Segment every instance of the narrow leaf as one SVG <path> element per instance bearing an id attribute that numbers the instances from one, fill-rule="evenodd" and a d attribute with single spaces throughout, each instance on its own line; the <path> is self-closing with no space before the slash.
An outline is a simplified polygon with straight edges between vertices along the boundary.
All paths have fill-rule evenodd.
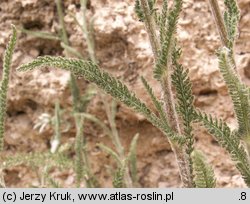
<path id="1" fill-rule="evenodd" d="M 29 30 L 22 28 L 21 31 L 22 32 L 29 35 L 40 38 L 50 40 L 60 40 L 60 38 L 59 37 L 48 32 L 34 31 Z"/>
<path id="2" fill-rule="evenodd" d="M 167 121 L 167 117 L 165 111 L 164 111 L 162 103 L 158 100 L 153 92 L 152 88 L 150 86 L 147 82 L 144 77 L 141 77 L 141 79 L 146 90 L 148 94 L 151 98 L 152 101 L 160 116 L 161 120 L 166 121 Z"/>
<path id="3" fill-rule="evenodd" d="M 103 144 L 99 143 L 101 144 L 96 145 L 99 147 L 104 151 L 110 155 L 114 158 L 118 165 L 119 166 L 121 166 L 122 162 L 120 159 L 119 155 L 113 150 L 107 146 Z"/>
<path id="4" fill-rule="evenodd" d="M 230 96 L 231 96 L 233 103 L 239 127 L 239 134 L 242 135 L 250 135 L 250 107 L 248 95 L 248 90 L 246 86 L 239 80 L 239 78 L 236 73 L 234 67 L 234 62 L 233 64 L 231 57 L 230 50 L 224 47 L 218 53 L 219 63 L 219 67 L 225 81 L 228 87 Z"/>
<path id="5" fill-rule="evenodd" d="M 124 178 L 125 173 L 126 169 L 126 161 L 123 161 L 121 165 L 118 168 L 118 169 L 115 174 L 113 180 L 113 187 L 116 188 L 123 188 L 125 187 Z"/>
<path id="6" fill-rule="evenodd" d="M 115 98 L 119 100 L 125 104 L 129 107 L 142 114 L 155 126 L 161 130 L 164 134 L 172 140 L 180 144 L 184 144 L 184 138 L 181 136 L 174 133 L 170 127 L 166 123 L 161 121 L 146 105 L 146 104 L 142 102 L 137 98 L 133 92 L 128 89 L 126 85 L 125 85 L 120 81 L 104 71 L 100 70 L 98 66 L 92 62 L 80 60 L 72 59 L 68 59 L 61 57 L 53 57 L 47 56 L 45 57 L 39 57 L 35 60 L 30 63 L 22 65 L 17 69 L 20 71 L 25 71 L 32 70 L 39 67 L 50 66 L 60 68 L 71 71 L 78 76 L 83 76 L 87 80 L 94 83 L 106 92 Z"/>
<path id="7" fill-rule="evenodd" d="M 157 80 L 161 81 L 164 75 L 168 73 L 168 66 L 172 63 L 170 62 L 172 55 L 172 49 L 175 42 L 175 34 L 177 26 L 178 19 L 182 8 L 182 4 L 183 4 L 182 0 L 175 0 L 175 3 L 173 9 L 172 8 L 168 14 L 167 23 L 167 28 L 160 52 L 160 55 L 156 63 L 154 71 L 154 76 Z"/>
<path id="8" fill-rule="evenodd" d="M 137 182 L 137 158 L 136 153 L 137 147 L 137 143 L 139 136 L 138 132 L 133 138 L 131 142 L 129 151 L 128 156 L 128 160 L 130 164 L 130 168 L 131 176 L 133 183 L 136 184 Z"/>
<path id="9" fill-rule="evenodd" d="M 4 143 L 5 123 L 6 109 L 7 93 L 9 85 L 9 78 L 11 66 L 12 58 L 15 47 L 16 41 L 17 32 L 15 27 L 16 26 L 12 25 L 12 36 L 11 36 L 7 46 L 6 50 L 4 54 L 3 64 L 3 68 L 2 79 L 0 83 L 0 151 L 4 150 L 3 149 Z"/>
<path id="10" fill-rule="evenodd" d="M 231 132 L 230 128 L 228 127 L 226 123 L 221 121 L 221 120 L 214 119 L 209 115 L 207 115 L 198 111 L 196 111 L 196 116 L 195 116 L 198 121 L 203 123 L 203 124 L 208 130 L 211 135 L 215 137 L 215 138 L 222 147 L 226 149 L 231 156 L 232 160 L 236 162 L 236 166 L 241 173 L 243 178 L 244 179 L 246 184 L 250 187 L 250 163 L 247 152 L 241 144 L 238 136 L 236 132 Z"/>
<path id="11" fill-rule="evenodd" d="M 214 172 L 211 166 L 210 166 L 206 163 L 205 158 L 200 152 L 196 151 L 195 150 L 192 154 L 193 163 L 194 167 L 195 177 L 195 183 L 197 188 L 215 188 L 216 184 L 216 180 L 215 177 Z"/>

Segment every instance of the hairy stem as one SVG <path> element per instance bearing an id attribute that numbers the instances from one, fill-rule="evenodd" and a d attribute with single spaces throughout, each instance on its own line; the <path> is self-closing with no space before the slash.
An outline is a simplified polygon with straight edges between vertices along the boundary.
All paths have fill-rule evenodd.
<path id="1" fill-rule="evenodd" d="M 91 60 L 96 63 L 97 61 L 95 55 L 94 44 L 93 37 L 90 33 L 89 29 L 87 28 L 89 27 L 87 22 L 86 13 L 88 0 L 80 0 L 82 13 L 83 14 L 82 25 L 82 30 L 85 35 L 86 43 L 87 41 L 88 52 Z"/>
<path id="2" fill-rule="evenodd" d="M 181 179 L 183 183 L 184 187 L 194 187 L 193 177 L 192 173 L 192 169 L 191 169 L 189 156 L 186 152 L 184 148 L 179 146 L 179 145 L 174 143 L 170 141 L 171 146 L 176 156 L 179 168 Z M 171 90 L 171 83 L 167 76 L 163 77 L 163 82 L 162 86 L 164 91 L 164 96 L 165 108 L 167 115 L 168 122 L 170 126 L 173 130 L 179 134 L 181 134 L 181 130 L 179 124 L 180 124 L 178 118 L 175 108 L 173 94 Z"/>
<path id="3" fill-rule="evenodd" d="M 59 20 L 60 25 L 62 34 L 62 41 L 67 45 L 69 45 L 69 42 L 65 26 L 64 21 L 64 16 L 62 6 L 62 1 L 60 0 L 56 0 L 56 5 L 58 14 Z"/>
<path id="4" fill-rule="evenodd" d="M 228 43 L 227 37 L 227 33 L 225 25 L 223 21 L 222 15 L 219 7 L 218 2 L 217 0 L 208 0 L 210 5 L 211 11 L 213 15 L 217 29 L 220 35 L 221 41 L 223 46 L 227 47 Z"/>
<path id="5" fill-rule="evenodd" d="M 64 18 L 63 10 L 62 5 L 62 1 L 60 0 L 56 0 L 56 4 L 59 20 L 59 22 L 62 34 L 61 38 L 63 43 L 67 46 L 71 45 L 70 44 L 68 38 L 67 32 L 65 27 Z M 75 111 L 79 112 L 79 106 L 78 104 L 80 100 L 80 96 L 79 89 L 77 86 L 77 84 L 75 76 L 71 73 L 70 78 L 70 84 L 73 100 L 74 111 L 77 112 Z M 65 50 L 67 51 L 66 48 Z"/>
<path id="6" fill-rule="evenodd" d="M 76 138 L 75 147 L 76 157 L 76 161 L 75 165 L 77 176 L 77 187 L 80 187 L 81 180 L 84 175 L 85 185 L 87 188 L 91 188 L 96 187 L 96 183 L 91 171 L 91 168 L 90 163 L 88 157 L 87 148 L 86 139 L 83 135 L 83 128 L 84 118 L 83 116 L 79 114 L 75 114 L 75 119 L 77 131 Z"/>
<path id="7" fill-rule="evenodd" d="M 83 122 L 84 122 L 81 116 L 76 115 L 75 118 L 74 116 L 77 130 L 76 139 L 76 156 L 77 154 L 76 162 L 77 182 L 77 186 L 80 186 L 80 182 L 82 178 L 81 176 L 83 172 L 80 171 L 82 171 L 82 167 L 81 166 L 85 165 L 85 171 L 84 169 L 85 175 L 84 174 L 85 185 L 88 187 L 95 187 L 95 182 L 93 182 L 93 180 L 86 149 L 86 145 L 82 137 L 83 137 Z M 77 85 L 77 81 L 75 76 L 71 72 L 70 79 L 70 84 L 73 100 L 74 111 L 75 113 L 79 113 L 83 111 L 81 105 L 80 91 Z M 60 0 L 56 0 L 57 10 L 59 18 L 59 21 L 62 33 L 62 40 L 65 45 L 70 47 L 70 44 L 68 38 L 67 33 L 64 22 L 64 16 L 62 6 L 62 1 Z M 65 49 L 66 51 L 67 53 L 67 49 Z"/>
<path id="8" fill-rule="evenodd" d="M 208 0 L 210 5 L 210 8 L 214 18 L 215 23 L 221 39 L 222 45 L 226 47 L 229 47 L 228 35 L 226 29 L 223 19 L 218 2 L 217 0 Z M 234 56 L 234 49 L 232 48 L 230 56 L 234 65 L 235 65 L 235 71 L 236 69 L 236 64 Z"/>
<path id="9" fill-rule="evenodd" d="M 102 93 L 103 104 L 104 102 L 105 110 L 107 115 L 111 130 L 112 134 L 111 136 L 112 136 L 111 140 L 115 146 L 118 153 L 121 161 L 124 161 L 126 158 L 123 146 L 122 146 L 118 131 L 117 129 L 115 120 L 116 110 L 117 105 L 115 100 L 112 100 L 112 104 L 110 106 L 109 103 L 106 98 Z M 131 176 L 130 176 L 128 167 L 126 165 L 124 175 L 125 179 L 125 183 L 126 187 L 131 188 L 133 187 Z"/>
<path id="10" fill-rule="evenodd" d="M 114 116 L 115 111 L 110 110 L 116 108 L 114 103 L 116 102 L 114 101 L 112 101 L 112 105 L 110 106 L 108 101 L 106 97 L 102 93 L 102 98 L 105 108 L 105 109 L 108 119 L 109 124 L 111 129 L 112 135 L 112 141 L 116 148 L 119 154 L 120 155 L 124 155 L 124 149 L 121 143 L 115 121 L 115 114 Z"/>
<path id="11" fill-rule="evenodd" d="M 172 130 L 178 134 L 181 134 L 181 131 L 179 125 L 178 117 L 176 112 L 174 99 L 173 95 L 170 75 L 171 69 L 171 51 L 169 51 L 169 55 L 167 57 L 169 61 L 166 66 L 166 70 L 164 71 L 164 75 L 162 76 L 161 83 L 163 94 L 165 109 L 167 116 L 167 121 Z M 177 160 L 179 168 L 180 174 L 184 187 L 193 187 L 194 185 L 193 178 L 190 167 L 189 162 L 188 156 L 184 148 L 173 142 L 169 140 L 170 143 Z M 140 0 L 143 12 L 145 16 L 145 26 L 148 33 L 155 60 L 156 62 L 158 59 L 158 51 L 160 50 L 160 46 L 158 38 L 156 32 L 156 24 L 154 18 L 150 13 L 148 2 L 145 0 Z M 173 43 L 171 43 L 169 49 L 172 49 Z M 174 41 L 174 37 L 172 37 L 172 41 Z"/>
<path id="12" fill-rule="evenodd" d="M 145 15 L 145 26 L 148 34 L 152 49 L 154 56 L 155 59 L 159 58 L 158 57 L 158 53 L 160 46 L 159 41 L 157 37 L 156 30 L 156 25 L 154 19 L 154 18 L 150 13 L 149 6 L 147 0 L 140 0 L 144 15 Z"/>
<path id="13" fill-rule="evenodd" d="M 121 143 L 115 120 L 116 110 L 116 101 L 112 99 L 112 104 L 110 105 L 105 96 L 101 92 L 102 100 L 103 102 L 105 107 L 105 111 L 107 116 L 111 131 L 111 139 L 116 148 L 121 160 L 125 160 L 125 156 L 124 149 Z M 82 31 L 84 35 L 85 33 L 85 38 L 87 43 L 89 56 L 92 62 L 97 63 L 97 60 L 95 54 L 94 44 L 93 37 L 90 33 L 89 28 L 87 21 L 86 12 L 87 4 L 88 0 L 80 0 L 82 13 L 83 13 L 82 26 Z M 134 186 L 132 184 L 132 180 L 130 176 L 128 167 L 125 168 L 125 172 L 124 174 L 126 187 L 132 188 L 130 187 Z"/>

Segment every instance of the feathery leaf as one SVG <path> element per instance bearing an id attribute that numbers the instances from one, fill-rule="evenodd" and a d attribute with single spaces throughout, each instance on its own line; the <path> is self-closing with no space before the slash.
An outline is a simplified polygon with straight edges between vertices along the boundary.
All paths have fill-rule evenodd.
<path id="1" fill-rule="evenodd" d="M 224 13 L 224 21 L 227 32 L 228 40 L 229 44 L 227 46 L 231 49 L 233 49 L 234 42 L 237 35 L 237 27 L 239 22 L 240 16 L 240 12 L 236 1 L 234 0 L 224 0 L 224 3 L 226 7 L 226 11 Z"/>
<path id="2" fill-rule="evenodd" d="M 12 25 L 12 36 L 11 36 L 4 55 L 3 64 L 3 70 L 2 79 L 0 83 L 0 151 L 3 151 L 4 141 L 5 124 L 6 108 L 7 94 L 9 83 L 9 79 L 11 64 L 13 54 L 16 42 L 16 37 L 17 33 L 16 29 L 14 25 Z"/>
<path id="3" fill-rule="evenodd" d="M 213 119 L 210 114 L 209 116 L 198 111 L 196 111 L 195 116 L 198 121 L 203 123 L 203 124 L 208 130 L 211 135 L 215 137 L 218 142 L 222 147 L 226 149 L 231 156 L 232 160 L 236 162 L 236 166 L 239 170 L 240 171 L 245 182 L 249 187 L 250 185 L 250 161 L 249 161 L 247 152 L 241 144 L 239 138 L 235 132 L 231 132 L 230 128 L 228 127 L 226 123 L 221 120 Z"/>
<path id="4" fill-rule="evenodd" d="M 163 108 L 163 104 L 158 100 L 153 92 L 152 88 L 150 86 L 147 82 L 144 77 L 141 77 L 142 82 L 147 92 L 151 98 L 152 101 L 155 107 L 159 114 L 162 121 L 167 121 L 167 117 L 165 112 Z"/>
<path id="5" fill-rule="evenodd" d="M 181 0 L 175 0 L 175 3 L 173 8 L 169 11 L 167 19 L 167 29 L 165 33 L 164 41 L 162 42 L 162 46 L 160 52 L 160 54 L 155 66 L 154 72 L 154 76 L 157 80 L 161 81 L 162 77 L 163 77 L 165 72 L 168 72 L 167 67 L 172 63 L 170 62 L 172 55 L 172 49 L 175 42 L 175 35 L 178 20 L 180 12 L 181 12 L 183 1 Z"/>
<path id="6" fill-rule="evenodd" d="M 250 135 L 250 106 L 248 96 L 248 91 L 247 87 L 243 84 L 241 82 L 236 74 L 235 70 L 234 69 L 234 65 L 230 57 L 230 52 L 227 48 L 223 47 L 218 53 L 219 63 L 220 72 L 221 72 L 226 83 L 228 87 L 230 95 L 232 99 L 239 127 L 239 135 Z"/>
<path id="7" fill-rule="evenodd" d="M 143 22 L 145 17 L 143 11 L 141 7 L 140 2 L 141 1 L 137 0 L 135 2 L 134 10 L 137 15 L 139 19 L 139 21 Z"/>
<path id="8" fill-rule="evenodd" d="M 32 167 L 37 166 L 35 167 L 45 166 L 49 164 L 56 167 L 60 167 L 66 169 L 67 169 L 71 168 L 73 164 L 72 160 L 71 160 L 62 153 L 52 153 L 44 152 L 46 153 L 40 152 L 36 152 L 34 153 L 25 153 L 27 154 L 22 153 L 17 155 L 5 156 L 1 156 L 0 169 L 5 169 L 14 167 L 23 164 Z"/>
<path id="9" fill-rule="evenodd" d="M 200 152 L 196 151 L 195 150 L 192 154 L 193 163 L 195 175 L 195 183 L 197 188 L 215 188 L 216 185 L 216 181 L 213 169 L 212 168 L 212 167 L 205 162 L 205 158 Z"/>
<path id="10" fill-rule="evenodd" d="M 116 188 L 121 188 L 125 187 L 124 178 L 125 173 L 126 169 L 126 165 L 127 161 L 125 159 L 120 166 L 119 165 L 118 169 L 115 174 L 113 180 L 113 187 Z"/>
<path id="11" fill-rule="evenodd" d="M 190 155 L 193 150 L 194 137 L 192 133 L 192 122 L 194 119 L 194 109 L 193 102 L 194 98 L 192 94 L 192 87 L 191 82 L 188 76 L 188 71 L 183 69 L 182 65 L 177 62 L 177 56 L 173 56 L 173 59 L 174 71 L 172 75 L 172 82 L 176 90 L 177 104 L 177 109 L 183 121 L 184 129 L 184 134 L 187 140 L 187 147 L 188 145 L 187 152 Z"/>
<path id="12" fill-rule="evenodd" d="M 166 22 L 167 24 L 168 10 L 168 0 L 164 0 L 163 2 L 162 9 L 159 22 L 160 22 L 159 27 L 160 25 L 160 39 L 161 43 L 164 43 L 164 36 L 166 36 L 167 29 Z"/>
<path id="13" fill-rule="evenodd" d="M 192 151 L 193 153 L 194 147 L 194 138 L 192 124 L 195 118 L 194 117 L 194 107 L 193 102 L 194 98 L 192 94 L 192 87 L 191 82 L 188 76 L 188 72 L 187 70 L 185 71 L 182 65 L 177 62 L 181 54 L 179 49 L 177 49 L 173 52 L 172 63 L 173 61 L 173 66 L 172 83 L 176 90 L 177 104 L 177 111 L 179 114 L 182 120 L 183 126 L 183 133 L 186 140 L 185 149 L 185 151 L 187 154 L 189 162 L 190 175 L 193 176 L 193 166 L 191 156 Z"/>
<path id="14" fill-rule="evenodd" d="M 78 76 L 83 76 L 87 80 L 94 83 L 106 92 L 115 98 L 119 100 L 125 104 L 129 107 L 142 114 L 155 126 L 160 129 L 163 133 L 173 141 L 178 142 L 176 143 L 183 144 L 186 140 L 181 136 L 173 132 L 169 126 L 165 123 L 160 120 L 148 107 L 135 96 L 135 94 L 130 91 L 123 83 L 106 72 L 99 69 L 97 65 L 92 62 L 82 60 L 72 59 L 68 59 L 61 57 L 54 57 L 46 56 L 44 57 L 39 57 L 31 62 L 30 63 L 21 65 L 18 69 L 18 71 L 25 71 L 32 70 L 39 67 L 50 66 L 68 70 L 72 72 Z"/>

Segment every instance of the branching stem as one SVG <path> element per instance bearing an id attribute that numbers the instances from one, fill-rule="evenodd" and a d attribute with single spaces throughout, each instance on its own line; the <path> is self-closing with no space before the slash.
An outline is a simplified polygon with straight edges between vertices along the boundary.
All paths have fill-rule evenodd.
<path id="1" fill-rule="evenodd" d="M 164 76 L 162 76 L 161 84 L 162 88 L 165 108 L 166 113 L 169 126 L 171 127 L 173 131 L 180 135 L 181 131 L 179 125 L 178 117 L 176 112 L 174 99 L 173 95 L 170 74 L 171 68 L 170 63 L 171 65 L 171 50 L 166 58 L 170 59 L 166 66 L 166 71 L 164 72 Z M 177 159 L 178 164 L 181 177 L 184 187 L 193 187 L 194 185 L 191 173 L 188 156 L 185 151 L 185 149 L 177 144 L 170 140 L 169 141 Z M 158 59 L 158 53 L 160 49 L 160 46 L 156 31 L 156 23 L 154 19 L 153 15 L 151 15 L 148 3 L 146 0 L 140 0 L 141 5 L 145 18 L 145 25 L 150 41 L 155 60 L 156 62 Z"/>
<path id="2" fill-rule="evenodd" d="M 172 129 L 179 134 L 181 134 L 181 132 L 179 124 L 180 124 L 178 118 L 175 107 L 174 102 L 173 94 L 171 90 L 171 84 L 170 79 L 166 75 L 163 79 L 163 83 L 162 85 L 164 93 L 165 110 L 166 110 L 168 121 L 169 124 Z M 186 153 L 184 148 L 179 146 L 179 145 L 174 143 L 169 140 L 174 153 L 175 153 L 177 160 L 179 168 L 180 174 L 184 187 L 193 187 L 194 185 L 193 178 L 190 167 L 189 163 L 190 163 L 187 153 Z"/>

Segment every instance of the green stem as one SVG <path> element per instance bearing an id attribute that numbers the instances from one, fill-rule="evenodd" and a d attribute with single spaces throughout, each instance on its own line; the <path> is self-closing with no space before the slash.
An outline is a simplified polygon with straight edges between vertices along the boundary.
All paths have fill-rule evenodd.
<path id="1" fill-rule="evenodd" d="M 227 37 L 227 33 L 226 29 L 222 16 L 218 3 L 218 1 L 216 0 L 208 0 L 210 5 L 211 11 L 213 15 L 217 28 L 218 31 L 220 35 L 221 41 L 223 46 L 227 47 L 228 43 Z"/>
<path id="2" fill-rule="evenodd" d="M 102 98 L 104 105 L 106 114 L 107 114 L 109 124 L 111 129 L 112 135 L 112 141 L 116 148 L 120 156 L 123 155 L 124 155 L 124 149 L 121 143 L 118 132 L 115 121 L 115 117 L 113 109 L 115 108 L 115 101 L 112 100 L 112 105 L 110 106 L 109 102 L 108 102 L 106 97 L 102 93 Z"/>
<path id="3" fill-rule="evenodd" d="M 83 132 L 83 120 L 81 116 L 75 116 L 75 121 L 77 130 L 76 137 L 76 167 L 76 171 L 78 175 L 77 181 L 77 185 L 79 188 L 81 179 L 82 171 L 82 165 L 84 165 L 86 174 L 84 179 L 86 187 L 95 187 L 95 183 L 91 181 L 93 181 L 93 179 L 86 149 L 86 143 L 84 139 L 83 141 Z M 71 73 L 70 82 L 71 90 L 73 98 L 73 102 L 74 110 L 75 113 L 78 113 L 82 111 L 80 105 L 80 91 L 77 85 L 76 77 Z M 70 45 L 65 27 L 64 20 L 64 16 L 62 6 L 62 1 L 60 0 L 56 0 L 57 10 L 59 18 L 59 21 L 62 32 L 62 39 L 63 43 L 67 46 L 71 46 Z"/>
<path id="4" fill-rule="evenodd" d="M 58 13 L 59 21 L 62 33 L 62 41 L 67 45 L 69 45 L 69 42 L 65 26 L 64 21 L 64 16 L 62 6 L 62 1 L 60 0 L 56 0 L 57 11 Z"/>
<path id="5" fill-rule="evenodd" d="M 105 107 L 105 110 L 111 130 L 110 133 L 111 139 L 122 161 L 125 160 L 125 156 L 124 149 L 121 143 L 115 120 L 116 110 L 116 105 L 117 107 L 115 100 L 112 99 L 112 105 L 110 106 L 109 102 L 108 102 L 106 97 L 101 93 L 103 102 Z M 82 31 L 86 40 L 88 49 L 88 51 L 91 61 L 97 64 L 97 60 L 95 54 L 94 42 L 93 37 L 89 31 L 89 28 L 86 15 L 87 5 L 88 0 L 80 0 L 82 13 L 83 13 L 82 26 Z M 126 167 L 124 176 L 125 178 L 126 187 L 132 187 L 132 180 L 129 173 L 129 169 L 127 168 Z"/>
<path id="6" fill-rule="evenodd" d="M 82 176 L 84 176 L 85 184 L 85 185 L 87 188 L 91 188 L 96 187 L 95 185 L 94 178 L 92 174 L 90 164 L 88 158 L 87 148 L 86 139 L 83 135 L 83 126 L 84 120 L 82 115 L 80 114 L 75 114 L 75 121 L 77 130 L 76 137 L 75 147 L 76 155 L 76 161 L 75 165 L 77 176 L 77 187 L 80 187 Z"/>
<path id="7" fill-rule="evenodd" d="M 85 35 L 86 43 L 87 41 L 88 52 L 90 56 L 90 58 L 93 62 L 97 63 L 97 61 L 95 55 L 94 44 L 93 37 L 90 33 L 88 27 L 87 19 L 86 16 L 87 4 L 88 0 L 80 0 L 82 13 L 83 14 L 82 23 L 82 30 Z"/>
<path id="8" fill-rule="evenodd" d="M 228 36 L 224 22 L 220 9 L 219 5 L 217 0 L 208 0 L 210 5 L 211 11 L 213 15 L 215 23 L 221 39 L 222 45 L 228 48 L 230 47 L 229 45 Z M 234 55 L 234 48 L 233 46 L 230 54 L 230 58 L 231 58 L 234 65 L 235 71 L 236 69 L 236 63 Z M 239 78 L 239 75 L 238 76 Z"/>
<path id="9" fill-rule="evenodd" d="M 167 63 L 166 70 L 161 80 L 162 81 L 161 85 L 164 99 L 165 110 L 167 115 L 167 121 L 172 130 L 181 136 L 181 130 L 179 124 L 180 124 L 178 118 L 175 107 L 175 103 L 172 91 L 172 87 L 171 83 L 170 74 L 172 68 L 171 65 L 171 57 L 172 53 L 170 50 L 168 58 L 170 62 Z M 190 161 L 188 155 L 185 150 L 185 148 L 181 147 L 169 139 L 170 144 L 172 149 L 175 154 L 179 168 L 181 179 L 183 183 L 184 187 L 194 187 L 193 176 L 190 168 L 189 161 Z M 156 63 L 158 60 L 158 52 L 161 46 L 158 39 L 156 32 L 156 24 L 153 16 L 151 15 L 148 3 L 146 0 L 140 0 L 143 12 L 145 16 L 145 26 L 148 33 L 151 45 L 154 55 Z M 173 43 L 171 44 L 169 49 L 172 49 Z M 172 42 L 174 39 L 172 36 Z"/>
<path id="10" fill-rule="evenodd" d="M 165 110 L 167 114 L 167 116 L 168 122 L 171 128 L 180 135 L 181 135 L 181 130 L 179 125 L 180 123 L 176 112 L 174 99 L 173 94 L 171 90 L 171 83 L 169 78 L 168 77 L 170 76 L 164 76 L 163 79 L 163 83 L 162 85 L 164 94 Z M 184 148 L 179 146 L 179 145 L 174 143 L 170 141 L 171 146 L 176 156 L 178 165 L 179 167 L 181 179 L 183 183 L 184 187 L 194 187 L 194 183 L 193 179 L 192 170 L 190 163 L 191 159 L 190 160 L 190 155 L 187 154 Z"/>
<path id="11" fill-rule="evenodd" d="M 116 125 L 115 118 L 117 105 L 115 100 L 112 100 L 112 102 L 111 106 L 107 100 L 107 99 L 103 94 L 102 97 L 106 112 L 110 126 L 112 134 L 112 138 L 111 139 L 119 155 L 121 161 L 125 161 L 126 157 L 125 155 L 123 146 L 122 146 L 118 131 Z M 133 187 L 131 176 L 130 176 L 128 167 L 126 166 L 124 175 L 125 179 L 125 183 L 126 187 L 131 188 Z"/>
<path id="12" fill-rule="evenodd" d="M 61 126 L 60 113 L 60 105 L 58 100 L 57 99 L 55 105 L 55 109 L 54 118 L 55 116 L 54 123 L 54 136 L 52 140 L 51 141 L 51 152 L 54 153 L 57 151 L 60 144 L 61 139 L 60 124 Z"/>
<path id="13" fill-rule="evenodd" d="M 64 18 L 63 10 L 62 5 L 62 1 L 60 0 L 56 0 L 56 3 L 59 20 L 60 26 L 62 33 L 62 38 L 61 36 L 62 41 L 66 46 L 70 46 L 70 44 L 68 38 L 67 32 L 65 27 Z M 79 108 L 80 95 L 79 88 L 78 88 L 75 76 L 71 73 L 70 78 L 70 84 L 73 100 L 74 112 L 78 112 L 80 111 Z M 68 51 L 65 48 L 66 52 Z"/>
<path id="14" fill-rule="evenodd" d="M 145 15 L 145 26 L 148 34 L 152 49 L 154 56 L 155 59 L 159 58 L 158 57 L 158 53 L 160 46 L 158 38 L 156 32 L 156 25 L 154 19 L 154 18 L 150 13 L 149 5 L 148 4 L 147 0 L 140 0 L 144 15 Z"/>

